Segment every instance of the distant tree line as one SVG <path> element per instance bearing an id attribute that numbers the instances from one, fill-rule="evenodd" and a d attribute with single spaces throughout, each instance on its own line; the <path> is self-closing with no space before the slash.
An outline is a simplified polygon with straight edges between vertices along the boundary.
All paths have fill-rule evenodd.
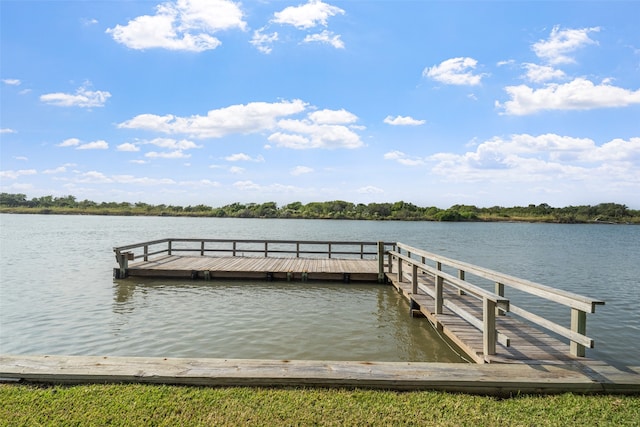
<path id="1" fill-rule="evenodd" d="M 0 212 L 73 214 L 175 216 L 198 216 L 244 218 L 292 218 L 317 219 L 407 220 L 452 221 L 531 221 L 567 223 L 603 222 L 626 223 L 640 223 L 640 211 L 628 209 L 625 205 L 614 203 L 603 203 L 593 206 L 585 205 L 556 208 L 544 203 L 537 205 L 531 204 L 525 207 L 499 207 L 479 208 L 472 205 L 454 205 L 447 209 L 432 207 L 422 207 L 406 202 L 357 204 L 341 200 L 305 203 L 295 202 L 279 206 L 275 202 L 255 203 L 234 203 L 219 207 L 213 207 L 202 204 L 184 207 L 174 205 L 120 202 L 96 202 L 88 200 L 79 201 L 72 195 L 60 197 L 46 196 L 29 199 L 25 194 L 0 193 Z"/>

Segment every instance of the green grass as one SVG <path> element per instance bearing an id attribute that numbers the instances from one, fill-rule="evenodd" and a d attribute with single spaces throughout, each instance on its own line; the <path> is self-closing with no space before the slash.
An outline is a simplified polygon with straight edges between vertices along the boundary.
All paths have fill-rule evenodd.
<path id="1" fill-rule="evenodd" d="M 183 425 L 250 426 L 293 425 L 407 425 L 464 426 L 572 426 L 576 425 L 619 426 L 631 426 L 640 424 L 640 397 L 604 395 L 588 396 L 569 394 L 545 396 L 520 396 L 504 399 L 494 397 L 436 392 L 404 392 L 336 389 L 230 388 L 211 388 L 152 385 L 91 385 L 43 387 L 25 385 L 3 384 L 0 388 L 0 426 L 78 425 L 85 426 L 100 425 L 135 425 L 172 426 Z"/>

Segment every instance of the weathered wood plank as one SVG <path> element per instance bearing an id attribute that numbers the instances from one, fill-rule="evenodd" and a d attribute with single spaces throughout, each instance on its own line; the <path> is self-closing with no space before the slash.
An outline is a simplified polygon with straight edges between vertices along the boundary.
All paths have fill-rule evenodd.
<path id="1" fill-rule="evenodd" d="M 129 272 L 130 276 L 183 277 L 189 277 L 192 271 L 211 271 L 210 277 L 228 277 L 243 278 L 241 273 L 246 272 L 247 278 L 266 277 L 266 273 L 284 273 L 280 276 L 285 279 L 288 272 L 299 273 L 294 277 L 301 278 L 303 272 L 314 273 L 310 278 L 332 280 L 342 280 L 342 274 L 350 272 L 352 280 L 377 282 L 377 261 L 356 259 L 352 260 L 336 259 L 288 258 L 242 257 L 177 256 L 174 255 L 152 260 L 147 262 L 140 262 L 130 265 Z"/>
<path id="2" fill-rule="evenodd" d="M 266 360 L 116 357 L 86 356 L 20 356 L 0 355 L 0 378 L 34 382 L 76 384 L 81 383 L 153 383 L 210 386 L 298 386 L 378 388 L 404 390 L 436 390 L 485 394 L 506 395 L 517 393 L 557 393 L 562 392 L 591 393 L 640 393 L 640 368 L 630 368 L 625 371 L 606 365 L 594 365 L 589 371 L 578 365 L 512 365 L 489 365 L 401 362 Z"/>

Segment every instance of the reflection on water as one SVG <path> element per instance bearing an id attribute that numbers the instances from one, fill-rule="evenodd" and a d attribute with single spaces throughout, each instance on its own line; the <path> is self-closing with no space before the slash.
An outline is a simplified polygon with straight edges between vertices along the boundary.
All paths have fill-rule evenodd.
<path id="1" fill-rule="evenodd" d="M 286 282 L 204 281 L 185 282 L 173 280 L 131 279 L 114 282 L 113 318 L 110 326 L 114 340 L 128 342 L 127 354 L 162 355 L 168 354 L 184 357 L 305 359 L 458 362 L 463 361 L 450 348 L 443 344 L 425 319 L 410 319 L 408 305 L 392 287 L 380 285 Z"/>

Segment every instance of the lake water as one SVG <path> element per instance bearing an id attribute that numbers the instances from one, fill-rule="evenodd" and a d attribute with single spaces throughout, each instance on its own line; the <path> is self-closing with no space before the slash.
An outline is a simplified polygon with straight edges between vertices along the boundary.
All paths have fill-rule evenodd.
<path id="1" fill-rule="evenodd" d="M 617 225 L 570 225 L 514 223 L 453 223 L 142 217 L 0 215 L 0 354 L 42 354 L 301 359 L 461 362 L 457 354 L 440 341 L 426 320 L 408 317 L 408 304 L 390 286 L 322 283 L 152 280 L 132 279 L 113 281 L 112 270 L 116 265 L 112 247 L 168 237 L 263 239 L 396 241 L 607 302 L 587 319 L 587 335 L 595 339 L 596 348 L 588 351 L 588 356 L 628 365 L 640 365 L 640 226 Z M 524 307 L 568 326 L 570 309 L 545 302 L 525 299 Z"/>

